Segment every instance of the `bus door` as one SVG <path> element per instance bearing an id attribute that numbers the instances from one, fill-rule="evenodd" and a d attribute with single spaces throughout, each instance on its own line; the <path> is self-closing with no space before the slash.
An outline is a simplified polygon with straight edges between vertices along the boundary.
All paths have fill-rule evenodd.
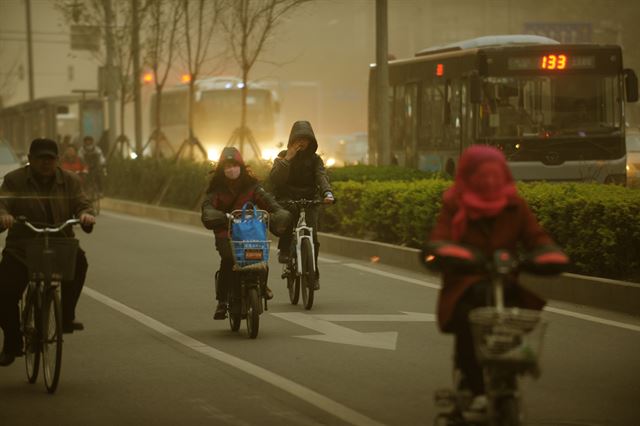
<path id="1" fill-rule="evenodd" d="M 417 150 L 418 140 L 418 83 L 410 83 L 405 86 L 405 103 L 404 108 L 405 116 L 404 123 L 405 127 L 404 136 L 405 166 L 414 168 L 418 166 Z"/>
<path id="2" fill-rule="evenodd" d="M 99 141 L 102 135 L 104 128 L 104 124 L 103 105 L 101 100 L 85 100 L 82 104 L 82 133 L 81 137 L 88 136 L 92 136 L 95 141 Z"/>

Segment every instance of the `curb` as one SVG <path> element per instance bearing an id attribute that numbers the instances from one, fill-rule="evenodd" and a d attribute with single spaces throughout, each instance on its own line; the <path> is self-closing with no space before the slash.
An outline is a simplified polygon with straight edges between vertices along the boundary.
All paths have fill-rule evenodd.
<path id="1" fill-rule="evenodd" d="M 622 281 L 565 273 L 558 277 L 551 278 L 522 274 L 521 279 L 522 284 L 544 298 L 618 312 L 636 316 L 640 315 L 640 284 Z M 324 252 L 359 260 L 370 261 L 374 256 L 378 258 L 377 263 L 422 273 L 426 272 L 419 260 L 419 250 L 390 244 L 364 240 L 324 233 L 319 233 L 318 238 Z M 104 209 L 126 214 L 169 222 L 191 225 L 201 227 L 200 213 L 191 211 L 162 207 L 122 200 L 105 198 L 101 200 L 101 205 Z"/>

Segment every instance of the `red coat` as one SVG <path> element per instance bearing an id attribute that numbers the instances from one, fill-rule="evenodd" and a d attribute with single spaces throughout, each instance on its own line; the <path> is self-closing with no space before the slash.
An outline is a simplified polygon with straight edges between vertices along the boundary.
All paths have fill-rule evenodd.
<path id="1" fill-rule="evenodd" d="M 493 220 L 470 220 L 466 230 L 459 242 L 480 249 L 485 255 L 490 256 L 496 249 L 504 249 L 515 251 L 522 245 L 527 251 L 536 247 L 553 244 L 552 240 L 541 227 L 525 201 L 519 195 L 505 207 Z M 453 314 L 454 309 L 458 301 L 471 285 L 487 278 L 481 274 L 469 275 L 458 274 L 449 271 L 442 274 L 442 281 L 443 285 L 439 295 L 437 310 L 438 321 L 440 329 L 446 332 L 451 331 L 448 326 Z M 430 241 L 452 241 L 451 230 L 451 222 L 457 210 L 457 206 L 452 203 L 445 203 L 430 237 Z M 519 305 L 525 308 L 534 309 L 541 309 L 545 305 L 545 301 L 529 291 L 518 285 L 514 277 L 514 284 L 518 289 Z"/>
<path id="2" fill-rule="evenodd" d="M 228 186 L 225 186 L 219 190 L 209 193 L 208 198 L 205 202 L 205 207 L 211 207 L 216 210 L 223 213 L 229 213 L 234 210 L 240 210 L 247 201 L 254 203 L 258 209 L 266 210 L 271 213 L 281 208 L 275 201 L 272 196 L 265 191 L 259 184 L 252 184 L 243 188 L 234 189 Z M 216 238 L 228 238 L 228 224 L 225 218 L 222 224 L 215 224 L 213 228 Z"/>

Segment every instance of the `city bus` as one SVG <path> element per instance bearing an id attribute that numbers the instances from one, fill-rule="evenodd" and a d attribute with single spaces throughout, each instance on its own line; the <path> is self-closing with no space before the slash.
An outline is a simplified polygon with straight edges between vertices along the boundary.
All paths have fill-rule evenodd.
<path id="1" fill-rule="evenodd" d="M 495 146 L 504 152 L 515 178 L 521 180 L 572 181 L 590 181 L 625 184 L 626 178 L 625 120 L 625 102 L 636 102 L 638 98 L 638 82 L 634 71 L 623 68 L 622 53 L 620 46 L 587 44 L 562 44 L 546 37 L 526 35 L 488 36 L 421 51 L 414 58 L 389 61 L 391 140 L 389 150 L 392 163 L 453 176 L 460 153 L 469 145 L 480 143 Z M 369 103 L 369 152 L 376 157 L 382 156 L 382 147 L 378 145 L 375 100 L 376 66 L 370 66 Z"/>
<path id="2" fill-rule="evenodd" d="M 210 160 L 217 160 L 220 153 L 231 137 L 234 130 L 240 126 L 241 114 L 241 98 L 242 80 L 232 77 L 218 77 L 197 81 L 194 110 L 194 134 L 206 149 Z M 275 92 L 252 82 L 248 90 L 247 101 L 247 127 L 251 129 L 254 138 L 261 150 L 263 157 L 275 156 L 277 152 L 275 148 L 276 138 L 276 122 L 279 110 L 279 105 Z M 161 122 L 161 129 L 176 151 L 188 136 L 188 87 L 184 85 L 163 91 L 162 95 Z M 156 128 L 156 110 L 157 100 L 155 92 L 151 99 L 150 116 L 151 130 Z"/>
<path id="3" fill-rule="evenodd" d="M 73 143 L 77 146 L 81 145 L 81 139 L 85 136 L 92 136 L 96 141 L 100 141 L 104 131 L 104 122 L 103 103 L 102 99 L 90 97 L 84 98 L 80 95 L 63 95 L 65 96 L 48 97 L 18 104 L 4 108 L 0 110 L 0 138 L 8 143 L 16 153 L 23 156 L 27 153 L 31 141 L 36 138 L 45 137 L 55 140 L 59 143 Z"/>

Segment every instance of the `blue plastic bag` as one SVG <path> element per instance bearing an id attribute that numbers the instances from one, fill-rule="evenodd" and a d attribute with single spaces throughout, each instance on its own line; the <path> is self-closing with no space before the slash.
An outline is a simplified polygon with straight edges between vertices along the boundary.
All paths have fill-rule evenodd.
<path id="1" fill-rule="evenodd" d="M 258 211 L 253 203 L 247 202 L 243 207 L 240 219 L 232 222 L 231 237 L 231 245 L 236 264 L 241 267 L 246 267 L 258 265 L 266 265 L 269 259 L 269 241 L 266 240 L 267 234 L 267 226 L 265 222 L 261 220 Z M 250 204 L 253 208 L 253 216 L 247 217 L 247 208 Z"/>
<path id="2" fill-rule="evenodd" d="M 265 241 L 267 236 L 266 223 L 258 219 L 258 213 L 254 203 L 247 201 L 242 208 L 242 213 L 239 221 L 232 224 L 232 239 L 235 241 Z M 253 208 L 253 216 L 247 217 L 247 208 L 250 204 Z"/>

